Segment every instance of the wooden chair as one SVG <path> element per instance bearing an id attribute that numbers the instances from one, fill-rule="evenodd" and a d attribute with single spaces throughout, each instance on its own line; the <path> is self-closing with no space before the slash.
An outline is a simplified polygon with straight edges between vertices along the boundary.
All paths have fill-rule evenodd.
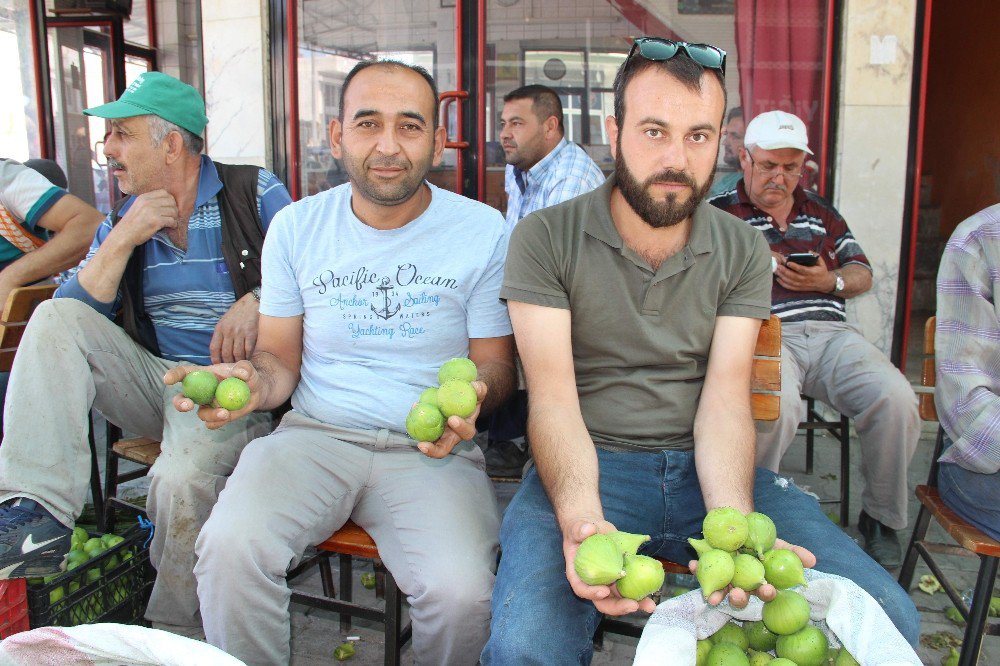
<path id="1" fill-rule="evenodd" d="M 22 287 L 12 290 L 0 316 L 0 372 L 10 372 L 16 351 L 30 316 L 40 303 L 51 298 L 57 287 L 55 284 Z"/>
<path id="2" fill-rule="evenodd" d="M 106 532 L 114 531 L 118 510 L 123 509 L 138 514 L 145 513 L 145 508 L 118 498 L 118 487 L 122 483 L 145 476 L 161 452 L 160 442 L 144 437 L 121 439 L 122 434 L 121 429 L 108 422 L 107 427 L 107 442 L 105 464 L 104 512 L 100 514 L 102 522 L 101 529 Z M 126 472 L 119 472 L 120 458 L 139 464 L 139 468 Z"/>
<path id="3" fill-rule="evenodd" d="M 341 630 L 345 632 L 351 631 L 351 617 L 359 617 L 382 623 L 384 628 L 384 665 L 389 666 L 398 666 L 400 662 L 400 651 L 412 635 L 411 623 L 402 624 L 402 594 L 390 572 L 382 565 L 376 544 L 366 532 L 352 521 L 348 522 L 317 547 L 318 556 L 305 561 L 288 574 L 288 581 L 314 564 L 319 564 L 324 596 L 293 590 L 290 601 L 339 613 Z M 374 560 L 378 586 L 376 592 L 382 591 L 385 599 L 384 609 L 360 605 L 353 601 L 353 556 Z M 329 558 L 336 554 L 339 559 L 340 599 L 336 598 Z"/>
<path id="4" fill-rule="evenodd" d="M 0 315 L 0 372 L 10 372 L 16 352 L 31 315 L 40 303 L 51 298 L 57 288 L 56 284 L 43 284 L 16 288 L 11 291 Z M 88 430 L 88 438 L 91 455 L 91 489 L 96 515 L 102 516 L 104 504 L 93 427 Z"/>
<path id="5" fill-rule="evenodd" d="M 751 410 L 754 420 L 765 421 L 776 421 L 780 413 L 781 368 L 780 363 L 781 341 L 781 326 L 780 319 L 773 315 L 761 326 L 755 347 L 751 379 Z M 603 645 L 603 635 L 605 631 L 638 638 L 641 634 L 643 626 L 624 620 L 605 616 L 599 625 L 594 637 L 595 648 L 600 650 Z M 690 570 L 683 564 L 660 560 L 666 573 L 689 574 Z"/>
<path id="6" fill-rule="evenodd" d="M 942 502 L 937 487 L 938 459 L 943 451 L 944 429 L 939 425 L 927 484 L 918 486 L 915 491 L 921 507 L 899 576 L 899 585 L 908 590 L 912 580 L 918 555 L 925 561 L 967 623 L 959 661 L 959 666 L 970 666 L 978 662 L 984 635 L 1000 635 L 1000 622 L 988 623 L 990 600 L 1000 561 L 1000 544 L 967 522 Z M 980 562 L 971 609 L 934 559 L 934 553 L 979 558 Z M 935 385 L 934 344 L 936 317 L 930 317 L 925 326 L 924 355 L 921 384 L 926 389 L 919 394 L 919 412 L 922 419 L 928 421 L 938 421 L 933 391 Z M 930 541 L 925 539 L 932 516 L 960 546 Z"/>
<path id="7" fill-rule="evenodd" d="M 848 417 L 838 413 L 839 419 L 828 419 L 823 417 L 816 408 L 816 400 L 808 396 L 803 396 L 807 404 L 807 411 L 806 420 L 799 424 L 799 429 L 806 430 L 806 463 L 805 474 L 813 474 L 814 464 L 815 430 L 825 430 L 840 443 L 840 494 L 838 499 L 820 499 L 820 504 L 839 503 L 840 511 L 840 527 L 846 527 L 849 523 L 849 491 L 850 469 L 849 459 L 850 451 L 850 425 Z"/>

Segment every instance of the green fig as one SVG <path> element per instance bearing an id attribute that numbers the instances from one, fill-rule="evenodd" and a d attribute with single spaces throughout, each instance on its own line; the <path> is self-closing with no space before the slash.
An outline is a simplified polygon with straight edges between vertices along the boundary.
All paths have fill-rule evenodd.
<path id="1" fill-rule="evenodd" d="M 624 557 L 624 567 L 625 575 L 617 581 L 617 589 L 621 596 L 638 601 L 659 590 L 662 586 L 665 576 L 662 564 L 654 558 L 646 556 L 627 553 Z"/>
<path id="2" fill-rule="evenodd" d="M 700 539 L 688 538 L 688 542 L 696 552 L 699 558 L 707 552 L 713 549 L 706 540 Z"/>
<path id="3" fill-rule="evenodd" d="M 697 640 L 696 649 L 696 666 L 704 666 L 707 662 L 707 658 L 713 646 L 711 640 L 707 639 Z"/>
<path id="4" fill-rule="evenodd" d="M 650 535 L 639 535 L 620 531 L 616 531 L 608 534 L 617 544 L 623 555 L 635 555 L 638 549 L 642 544 L 651 540 Z"/>
<path id="5" fill-rule="evenodd" d="M 734 556 L 735 571 L 731 583 L 735 587 L 740 588 L 748 592 L 752 592 L 765 582 L 765 567 L 757 558 L 751 555 L 741 553 Z"/>
<path id="6" fill-rule="evenodd" d="M 838 652 L 834 661 L 834 666 L 860 666 L 859 662 L 851 655 L 845 647 L 841 647 Z"/>
<path id="7" fill-rule="evenodd" d="M 625 575 L 623 567 L 623 556 L 616 542 L 608 534 L 595 534 L 586 538 L 580 545 L 575 556 L 574 567 L 577 574 L 583 582 L 589 585 L 608 585 Z"/>
<path id="8" fill-rule="evenodd" d="M 773 650 L 776 644 L 778 636 L 769 630 L 762 621 L 744 622 L 743 629 L 747 636 L 749 647 L 754 650 L 764 652 Z"/>
<path id="9" fill-rule="evenodd" d="M 752 649 L 748 651 L 750 666 L 764 666 L 771 663 L 774 658 L 769 653 L 757 651 Z"/>
<path id="10" fill-rule="evenodd" d="M 745 653 L 739 647 L 729 643 L 721 643 L 713 646 L 705 662 L 706 666 L 749 666 L 749 660 Z"/>
<path id="11" fill-rule="evenodd" d="M 829 644 L 827 637 L 818 627 L 807 625 L 793 634 L 780 636 L 776 645 L 776 655 L 793 661 L 800 666 L 822 666 L 826 662 Z"/>
<path id="12" fill-rule="evenodd" d="M 752 549 L 754 554 L 759 558 L 762 558 L 765 552 L 773 548 L 776 538 L 776 528 L 774 523 L 767 515 L 757 512 L 752 512 L 746 515 L 746 519 L 748 524 L 748 534 L 746 542 L 744 546 Z"/>
<path id="13" fill-rule="evenodd" d="M 763 563 L 767 582 L 779 589 L 785 589 L 806 584 L 803 565 L 797 554 L 790 550 L 784 549 L 773 549 L 764 554 Z"/>
<path id="14" fill-rule="evenodd" d="M 731 553 L 721 550 L 713 549 L 701 556 L 698 561 L 697 569 L 695 573 L 703 594 L 706 599 L 714 592 L 723 589 L 730 584 L 735 572 L 735 565 Z"/>
<path id="15" fill-rule="evenodd" d="M 711 636 L 713 644 L 730 643 L 739 647 L 741 650 L 746 651 L 749 646 L 748 639 L 741 626 L 732 621 L 730 621 L 725 624 Z"/>
<path id="16" fill-rule="evenodd" d="M 762 619 L 768 630 L 780 636 L 784 636 L 796 633 L 809 623 L 810 615 L 810 604 L 801 594 L 791 590 L 778 590 L 776 597 L 770 601 L 764 603 L 762 610 Z"/>
<path id="17" fill-rule="evenodd" d="M 717 507 L 708 512 L 703 522 L 703 533 L 705 538 L 713 548 L 733 552 L 737 551 L 746 541 L 748 534 L 748 524 L 744 515 L 737 509 L 730 507 Z"/>

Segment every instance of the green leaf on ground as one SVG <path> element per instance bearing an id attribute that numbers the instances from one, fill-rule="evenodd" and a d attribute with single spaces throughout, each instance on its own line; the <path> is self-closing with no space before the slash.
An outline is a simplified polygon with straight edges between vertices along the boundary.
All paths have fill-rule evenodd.
<path id="1" fill-rule="evenodd" d="M 933 649 L 945 649 L 958 647 L 962 645 L 962 640 L 959 636 L 947 631 L 941 631 L 933 633 L 920 635 L 920 643 L 926 647 Z"/>

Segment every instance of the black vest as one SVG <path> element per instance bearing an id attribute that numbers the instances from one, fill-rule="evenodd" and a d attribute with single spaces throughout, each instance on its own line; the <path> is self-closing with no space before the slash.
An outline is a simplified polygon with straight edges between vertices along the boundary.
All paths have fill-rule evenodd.
<path id="1" fill-rule="evenodd" d="M 213 162 L 223 186 L 217 195 L 221 220 L 222 252 L 230 275 L 237 301 L 261 284 L 261 254 L 264 237 L 263 225 L 257 207 L 257 185 L 260 168 L 252 165 L 229 165 Z M 160 354 L 154 326 L 144 307 L 143 284 L 145 243 L 134 249 L 127 263 L 120 285 L 122 303 L 116 320 L 132 339 L 156 356 Z M 111 214 L 111 223 L 115 226 L 120 221 L 119 211 L 129 198 L 125 198 L 116 204 Z"/>

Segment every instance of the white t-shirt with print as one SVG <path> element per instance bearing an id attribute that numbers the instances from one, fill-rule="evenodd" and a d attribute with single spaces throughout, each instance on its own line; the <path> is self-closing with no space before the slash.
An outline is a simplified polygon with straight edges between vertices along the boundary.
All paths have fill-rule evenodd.
<path id="1" fill-rule="evenodd" d="M 289 205 L 274 217 L 264 244 L 261 314 L 274 317 L 303 316 L 303 352 L 300 382 L 292 397 L 292 407 L 312 418 L 341 427 L 403 431 L 407 412 L 425 387 L 437 385 L 437 368 L 450 358 L 467 356 L 469 339 L 508 336 L 512 331 L 505 305 L 498 299 L 508 239 L 501 214 L 488 206 L 429 184 L 433 199 L 422 215 L 397 230 L 377 230 L 361 222 L 351 210 L 351 184 L 345 184 Z"/>

